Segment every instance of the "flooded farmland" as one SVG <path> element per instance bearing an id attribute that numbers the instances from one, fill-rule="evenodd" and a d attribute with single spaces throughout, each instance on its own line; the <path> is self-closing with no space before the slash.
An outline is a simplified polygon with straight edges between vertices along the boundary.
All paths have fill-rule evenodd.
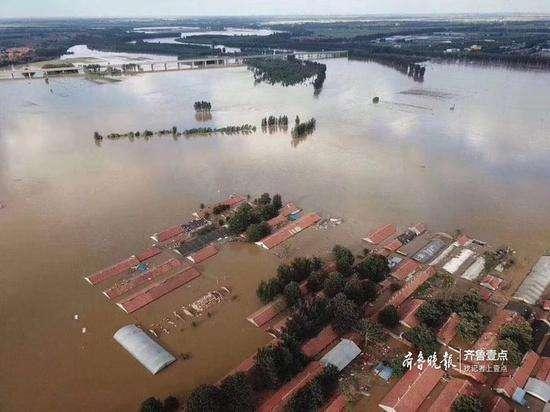
<path id="1" fill-rule="evenodd" d="M 311 85 L 288 88 L 253 83 L 252 75 L 243 68 L 150 74 L 124 78 L 121 82 L 99 85 L 82 78 L 0 82 L 0 204 L 1 292 L 0 355 L 4 373 L 0 379 L 0 400 L 3 410 L 133 410 L 146 396 L 184 395 L 198 383 L 216 381 L 270 338 L 244 319 L 261 305 L 254 294 L 257 282 L 274 274 L 280 259 L 274 254 L 249 245 L 227 244 L 218 255 L 200 265 L 203 277 L 128 316 L 83 281 L 83 276 L 114 263 L 150 245 L 148 235 L 189 218 L 201 203 L 215 202 L 233 192 L 253 195 L 278 192 L 307 210 L 344 218 L 344 224 L 326 231 L 308 231 L 295 237 L 277 252 L 284 256 L 327 252 L 335 242 L 358 246 L 360 236 L 381 223 L 426 221 L 432 228 L 451 232 L 457 228 L 492 243 L 507 242 L 517 251 L 518 265 L 513 271 L 518 282 L 538 256 L 550 248 L 550 96 L 550 74 L 501 68 L 443 64 L 429 64 L 422 84 L 378 64 L 327 59 L 327 78 L 321 95 L 314 97 Z M 128 323 L 155 323 L 177 306 L 189 303 L 223 283 L 229 281 L 237 298 L 214 307 L 213 316 L 192 329 L 187 325 L 159 340 L 172 352 L 190 352 L 190 360 L 180 361 L 153 377 L 112 339 L 113 332 Z M 317 120 L 317 131 L 296 144 L 287 133 L 206 136 L 174 139 L 170 136 L 94 143 L 93 132 L 115 132 L 256 124 L 269 114 Z M 212 120 L 197 122 L 192 105 L 199 99 L 213 102 Z M 372 97 L 380 96 L 380 104 L 372 104 Z"/>

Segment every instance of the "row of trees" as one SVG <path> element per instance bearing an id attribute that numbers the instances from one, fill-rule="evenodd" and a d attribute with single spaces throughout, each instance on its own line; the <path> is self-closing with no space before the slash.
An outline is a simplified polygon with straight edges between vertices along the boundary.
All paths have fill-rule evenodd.
<path id="1" fill-rule="evenodd" d="M 257 129 L 256 126 L 249 124 L 244 124 L 242 125 L 237 125 L 227 126 L 218 128 L 204 127 L 187 129 L 182 133 L 187 136 L 192 135 L 201 135 L 218 134 L 218 133 L 230 135 L 233 134 L 248 134 L 255 133 Z"/>
<path id="2" fill-rule="evenodd" d="M 416 81 L 422 82 L 424 80 L 425 70 L 425 66 L 420 65 L 419 62 L 427 59 L 412 55 L 406 55 L 394 53 L 388 53 L 372 50 L 363 50 L 355 49 L 350 51 L 349 56 L 352 58 L 362 60 L 373 61 L 392 68 L 402 73 L 411 77 Z"/>
<path id="3" fill-rule="evenodd" d="M 219 386 L 211 385 L 202 385 L 196 388 L 191 394 L 186 403 L 186 408 L 188 412 L 202 412 L 206 411 L 213 412 L 250 412 L 254 410 L 254 388 L 250 378 L 245 374 L 241 372 L 229 376 L 223 380 Z"/>
<path id="4" fill-rule="evenodd" d="M 132 131 L 124 133 L 110 133 L 104 137 L 110 140 L 117 140 L 125 138 L 131 139 L 143 137 L 147 138 L 155 135 L 160 136 L 170 135 L 175 136 L 179 136 L 183 135 L 188 136 L 196 135 L 225 134 L 229 135 L 234 134 L 248 134 L 255 133 L 257 129 L 256 126 L 249 124 L 245 124 L 241 125 L 232 125 L 218 128 L 204 127 L 187 129 L 179 133 L 176 125 L 169 129 L 162 129 L 157 131 L 145 130 L 141 132 L 139 131 Z M 93 136 L 96 142 L 103 140 L 104 136 L 96 131 Z"/>
<path id="5" fill-rule="evenodd" d="M 269 117 L 265 117 L 263 118 L 261 123 L 262 127 L 284 126 L 288 125 L 289 120 L 287 115 L 276 116 L 270 115 Z"/>

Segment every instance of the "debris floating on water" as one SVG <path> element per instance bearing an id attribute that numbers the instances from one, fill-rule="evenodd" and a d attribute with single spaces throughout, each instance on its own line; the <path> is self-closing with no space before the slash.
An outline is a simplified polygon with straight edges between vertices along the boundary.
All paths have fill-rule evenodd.
<path id="1" fill-rule="evenodd" d="M 79 315 L 78 314 L 74 314 L 73 318 L 75 319 L 73 320 L 78 320 L 79 319 Z"/>
<path id="2" fill-rule="evenodd" d="M 82 327 L 81 331 L 83 335 L 84 334 L 87 332 L 87 328 L 86 327 Z"/>
<path id="3" fill-rule="evenodd" d="M 317 228 L 321 230 L 326 230 L 330 228 L 335 227 L 343 223 L 343 218 L 337 217 L 330 217 L 328 218 L 323 220 L 318 224 Z"/>

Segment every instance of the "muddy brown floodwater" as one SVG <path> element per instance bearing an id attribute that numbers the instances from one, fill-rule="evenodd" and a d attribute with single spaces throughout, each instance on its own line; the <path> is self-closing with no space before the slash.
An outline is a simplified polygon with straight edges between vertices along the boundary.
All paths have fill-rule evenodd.
<path id="1" fill-rule="evenodd" d="M 288 255 L 327 251 L 334 242 L 353 243 L 377 224 L 391 221 L 402 224 L 425 220 L 433 229 L 450 231 L 459 228 L 497 245 L 509 242 L 518 252 L 518 280 L 539 255 L 550 248 L 550 73 L 430 63 L 423 85 L 378 64 L 330 59 L 324 89 L 319 97 L 314 97 L 311 85 L 291 88 L 254 84 L 251 76 L 244 68 L 141 75 L 101 86 L 81 78 L 51 79 L 49 86 L 41 81 L 0 82 L 0 202 L 7 206 L 0 210 L 0 306 L 1 409 L 7 411 L 79 410 L 132 411 L 147 396 L 185 395 L 195 384 L 215 381 L 270 339 L 243 319 L 260 305 L 253 292 L 259 279 L 273 275 L 280 258 L 252 246 L 232 245 L 202 266 L 202 281 L 167 296 L 133 316 L 124 314 L 81 278 L 149 245 L 147 235 L 188 218 L 201 202 L 209 203 L 233 192 L 247 193 L 278 192 L 306 209 L 346 219 L 344 224 L 330 231 L 308 231 L 288 244 Z M 161 339 L 168 349 L 192 352 L 190 361 L 180 361 L 153 377 L 111 339 L 116 329 L 131 322 L 152 322 L 175 305 L 188 303 L 216 284 L 218 278 L 231 279 L 239 299 L 216 306 L 214 316 L 193 329 L 187 329 Z M 192 104 L 197 100 L 210 100 L 214 107 L 208 126 L 250 123 L 259 125 L 262 117 L 271 114 L 317 118 L 317 132 L 293 146 L 289 133 L 181 138 L 155 138 L 149 141 L 105 141 L 97 147 L 92 138 L 94 130 L 104 133 L 134 130 L 197 127 Z M 374 95 L 382 98 L 378 105 L 371 104 Z"/>

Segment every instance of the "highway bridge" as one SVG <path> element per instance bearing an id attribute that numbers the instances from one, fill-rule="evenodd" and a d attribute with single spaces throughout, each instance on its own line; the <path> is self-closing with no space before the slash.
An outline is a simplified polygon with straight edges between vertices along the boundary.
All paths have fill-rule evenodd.
<path id="1" fill-rule="evenodd" d="M 203 57 L 191 59 L 168 61 L 153 61 L 147 60 L 113 64 L 107 62 L 89 63 L 80 63 L 65 67 L 63 66 L 53 67 L 49 64 L 47 68 L 31 67 L 0 71 L 0 79 L 28 79 L 47 78 L 51 76 L 74 75 L 82 75 L 87 73 L 98 74 L 116 75 L 190 70 L 213 68 L 246 66 L 247 60 L 261 58 L 286 58 L 291 55 L 303 60 L 314 60 L 347 57 L 348 51 L 320 51 L 316 52 L 297 52 L 241 56 L 231 55 Z"/>

